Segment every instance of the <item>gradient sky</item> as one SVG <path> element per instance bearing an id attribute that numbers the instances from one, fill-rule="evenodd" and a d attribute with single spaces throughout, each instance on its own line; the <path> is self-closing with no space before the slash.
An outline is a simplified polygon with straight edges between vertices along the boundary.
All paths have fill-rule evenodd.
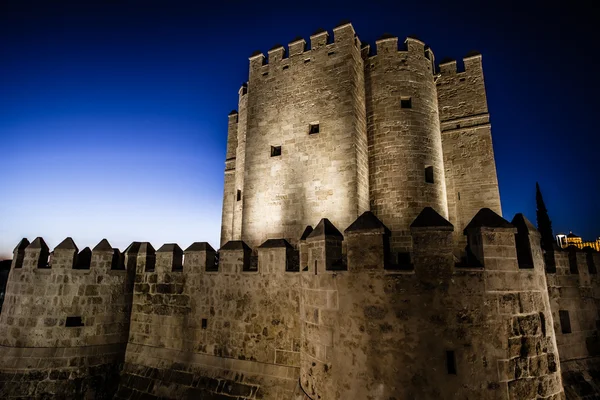
<path id="1" fill-rule="evenodd" d="M 247 79 L 248 57 L 257 48 L 265 53 L 276 43 L 286 44 L 298 35 L 307 39 L 320 26 L 330 31 L 342 20 L 351 20 L 362 41 L 372 43 L 385 32 L 399 36 L 416 35 L 430 45 L 438 61 L 446 57 L 460 58 L 473 49 L 482 52 L 503 212 L 506 219 L 521 211 L 535 223 L 535 182 L 539 180 L 556 233 L 572 231 L 590 240 L 600 234 L 599 134 L 597 126 L 600 87 L 596 73 L 598 11 L 577 2 L 560 3 L 504 2 L 482 6 L 479 2 L 285 2 L 219 2 L 209 7 L 196 2 L 168 1 L 46 1 L 0 1 L 0 259 L 8 257 L 21 237 L 43 236 L 51 248 L 70 235 L 81 248 L 97 244 L 104 237 L 122 250 L 132 241 L 151 241 L 156 249 L 165 242 L 176 242 L 184 248 L 194 241 L 207 241 L 218 248 L 228 112 L 237 108 L 237 89 Z"/>

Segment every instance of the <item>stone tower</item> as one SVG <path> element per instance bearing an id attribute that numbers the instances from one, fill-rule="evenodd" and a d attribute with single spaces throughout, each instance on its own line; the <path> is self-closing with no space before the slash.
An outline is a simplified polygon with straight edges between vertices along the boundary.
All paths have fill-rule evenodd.
<path id="1" fill-rule="evenodd" d="M 268 60 L 260 51 L 250 57 L 249 81 L 239 90 L 239 109 L 229 114 L 221 245 L 231 240 L 243 240 L 253 248 L 270 238 L 284 238 L 295 246 L 306 226 L 313 226 L 322 218 L 328 218 L 335 226 L 345 229 L 364 211 L 371 211 L 391 230 L 389 265 L 410 266 L 412 243 L 409 226 L 424 207 L 431 207 L 444 217 L 449 219 L 460 233 L 479 209 L 487 207 L 501 214 L 499 196 L 480 55 L 465 59 L 466 72 L 458 73 L 453 63 L 442 64 L 440 74 L 436 73 L 433 53 L 420 39 L 408 38 L 400 49 L 396 37 L 385 36 L 376 42 L 376 48 L 361 44 L 350 23 L 335 27 L 332 40 L 326 31 L 319 31 L 310 36 L 310 50 L 303 39 L 294 40 L 287 48 L 277 44 L 268 53 Z M 462 235 L 456 233 L 453 240 L 462 249 L 466 243 Z"/>

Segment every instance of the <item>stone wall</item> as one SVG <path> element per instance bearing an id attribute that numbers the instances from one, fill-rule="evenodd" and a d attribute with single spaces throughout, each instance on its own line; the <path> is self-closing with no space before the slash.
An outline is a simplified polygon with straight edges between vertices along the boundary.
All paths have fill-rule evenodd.
<path id="1" fill-rule="evenodd" d="M 236 155 L 238 144 L 238 115 L 237 111 L 232 111 L 228 117 L 228 128 L 227 145 L 225 165 L 225 176 L 222 211 L 221 238 L 221 246 L 230 240 L 233 240 L 235 207 L 237 202 L 241 200 L 241 192 L 239 197 L 236 190 L 235 172 L 236 170 Z"/>
<path id="2" fill-rule="evenodd" d="M 16 247 L 0 321 L 0 397 L 5 398 L 112 398 L 117 386 L 119 373 L 124 357 L 128 334 L 134 270 L 126 270 L 120 253 L 104 239 L 91 252 L 88 247 L 80 252 L 69 237 L 56 247 L 50 257 L 48 248 L 41 237 L 30 243 L 25 239 Z"/>
<path id="3" fill-rule="evenodd" d="M 406 38 L 406 50 L 399 51 L 397 37 L 388 37 L 376 41 L 376 54 L 368 55 L 369 48 L 364 48 L 368 138 L 369 145 L 370 210 L 391 230 L 390 244 L 392 253 L 409 252 L 412 246 L 409 225 L 425 206 L 430 206 L 447 218 L 447 201 L 436 89 L 433 74 L 433 53 L 418 39 Z M 433 168 L 429 182 L 426 175 L 426 168 Z"/>
<path id="4" fill-rule="evenodd" d="M 559 398 L 563 396 L 558 358 L 539 245 L 535 246 L 537 232 L 531 232 L 532 256 L 537 262 L 531 269 L 520 269 L 517 262 L 514 227 L 492 212 L 469 226 L 469 238 L 480 247 L 481 260 L 477 268 L 455 268 L 453 258 L 452 225 L 429 207 L 412 224 L 415 269 L 411 271 L 386 270 L 383 245 L 387 231 L 381 223 L 358 221 L 346 231 L 348 258 L 346 270 L 336 268 L 337 251 L 328 252 L 329 247 L 339 247 L 340 238 L 332 228 L 328 234 L 312 235 L 307 238 L 308 269 L 302 272 L 301 310 L 302 338 L 300 380 L 304 390 L 311 399 L 390 398 L 454 398 L 511 399 Z"/>
<path id="5" fill-rule="evenodd" d="M 466 243 L 465 238 L 461 233 L 465 226 L 481 208 L 487 207 L 502 215 L 491 134 L 484 79 L 480 54 L 463 59 L 465 70 L 458 73 L 456 60 L 440 63 L 440 75 L 436 82 L 441 126 L 449 221 L 457 228 L 454 235 L 456 246 L 462 250 Z"/>
<path id="6" fill-rule="evenodd" d="M 16 248 L 0 324 L 0 393 L 3 398 L 113 398 L 126 399 L 149 398 L 261 399 L 448 398 L 525 399 L 590 399 L 598 397 L 598 310 L 597 253 L 556 252 L 556 272 L 545 272 L 538 231 L 520 214 L 509 223 L 489 209 L 481 209 L 464 230 L 470 250 L 468 263 L 455 264 L 453 226 L 429 206 L 412 223 L 413 269 L 398 270 L 388 263 L 390 230 L 371 212 L 365 212 L 342 233 L 326 218 L 299 238 L 300 255 L 285 239 L 269 239 L 254 250 L 241 241 L 228 241 L 217 254 L 207 243 L 194 243 L 184 251 L 175 244 L 168 244 L 155 251 L 149 243 L 134 242 L 122 255 L 103 240 L 93 251 L 79 251 L 69 238 L 56 247 L 51 258 L 43 240 L 24 241 Z M 570 313 L 570 332 L 563 332 L 564 310 Z M 74 327 L 71 317 L 80 317 Z"/>
<path id="7" fill-rule="evenodd" d="M 458 227 L 454 237 L 457 247 L 462 249 L 466 243 L 461 232 L 478 210 L 485 207 L 501 212 L 481 59 L 479 55 L 465 58 L 465 72 L 456 72 L 456 62 L 440 64 L 441 75 L 435 75 L 434 54 L 422 41 L 412 38 L 406 39 L 404 49 L 398 50 L 398 38 L 386 36 L 376 42 L 376 51 L 372 55 L 370 45 L 362 45 L 350 23 L 334 28 L 334 41 L 324 29 L 310 36 L 310 51 L 304 39 L 296 39 L 285 48 L 278 44 L 268 51 L 268 61 L 260 51 L 250 57 L 249 79 L 239 92 L 239 115 L 230 114 L 221 239 L 221 245 L 231 240 L 244 240 L 253 248 L 269 238 L 284 238 L 294 246 L 305 227 L 327 216 L 337 227 L 346 228 L 361 213 L 370 209 L 390 228 L 391 261 L 402 267 L 410 263 L 411 239 L 409 225 L 423 207 L 430 206 Z"/>
<path id="8" fill-rule="evenodd" d="M 600 392 L 600 282 L 597 271 L 600 266 L 600 253 L 592 251 L 583 251 L 572 247 L 564 251 L 558 250 L 553 253 L 555 271 L 547 272 L 548 290 L 553 316 L 558 348 L 561 362 L 563 380 L 568 398 L 579 399 L 586 399 L 597 398 Z"/>
<path id="9" fill-rule="evenodd" d="M 127 348 L 126 363 L 117 398 L 135 398 L 142 393 L 149 398 L 157 397 L 180 398 L 219 398 L 230 395 L 236 398 L 290 398 L 298 379 L 300 335 L 298 320 L 299 290 L 299 274 L 292 255 L 293 249 L 284 241 L 269 241 L 258 249 L 258 262 L 254 266 L 250 257 L 251 250 L 241 241 L 227 243 L 219 252 L 218 268 L 215 268 L 215 252 L 207 243 L 195 243 L 185 251 L 185 260 L 182 264 L 183 251 L 176 245 L 165 245 L 155 253 L 149 243 L 144 243 L 138 253 L 129 344 Z"/>
<path id="10" fill-rule="evenodd" d="M 330 44 L 327 31 L 320 31 L 311 36 L 310 50 L 305 50 L 306 42 L 302 39 L 290 43 L 287 50 L 282 46 L 276 46 L 268 52 L 268 63 L 262 53 L 251 56 L 247 93 L 240 100 L 240 109 L 245 105 L 247 118 L 242 119 L 241 111 L 238 125 L 238 144 L 235 193 L 240 189 L 242 198 L 235 212 L 240 221 L 233 224 L 241 231 L 226 239 L 243 240 L 253 248 L 270 238 L 284 238 L 294 245 L 306 225 L 313 224 L 325 215 L 341 226 L 347 226 L 362 212 L 369 208 L 364 71 L 359 42 L 350 23 L 334 28 L 334 39 Z M 272 156 L 272 149 L 281 154 Z"/>

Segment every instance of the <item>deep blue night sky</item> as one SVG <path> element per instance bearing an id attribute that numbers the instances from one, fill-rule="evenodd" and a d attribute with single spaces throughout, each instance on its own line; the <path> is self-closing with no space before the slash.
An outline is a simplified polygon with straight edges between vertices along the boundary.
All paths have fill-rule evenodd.
<path id="1" fill-rule="evenodd" d="M 323 2 L 319 3 L 267 2 L 241 2 L 221 2 L 212 6 L 176 1 L 37 2 L 4 0 L 0 4 L 0 150 L 0 259 L 8 256 L 21 237 L 43 236 L 51 248 L 70 235 L 80 247 L 93 246 L 104 237 L 122 249 L 133 240 L 151 241 L 156 248 L 165 242 L 177 242 L 184 248 L 194 241 L 207 241 L 218 247 L 228 112 L 237 107 L 237 88 L 247 79 L 248 57 L 257 48 L 265 53 L 276 43 L 286 44 L 298 35 L 307 39 L 320 26 L 330 31 L 342 20 L 351 20 L 361 40 L 371 43 L 387 31 L 401 37 L 414 34 L 431 46 L 438 61 L 446 57 L 459 58 L 474 49 L 482 52 L 503 212 L 506 219 L 521 211 L 535 223 L 535 182 L 539 180 L 556 234 L 571 230 L 589 240 L 600 235 L 600 190 L 597 159 L 600 146 L 597 117 L 599 85 L 596 70 L 598 12 L 572 1 L 564 6 L 547 2 L 527 5 L 505 2 L 483 6 L 476 2 Z"/>

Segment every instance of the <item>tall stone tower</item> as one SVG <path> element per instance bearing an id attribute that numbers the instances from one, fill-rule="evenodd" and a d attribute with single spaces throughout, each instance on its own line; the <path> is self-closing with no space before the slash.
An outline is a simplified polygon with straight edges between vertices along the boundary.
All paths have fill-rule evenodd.
<path id="1" fill-rule="evenodd" d="M 279 44 L 268 51 L 268 59 L 260 51 L 250 57 L 249 81 L 239 90 L 239 107 L 229 115 L 221 244 L 231 240 L 243 240 L 254 248 L 269 238 L 285 238 L 295 246 L 306 227 L 326 217 L 336 226 L 345 229 L 364 211 L 371 210 L 391 231 L 389 265 L 409 264 L 412 245 L 409 225 L 425 207 L 431 207 L 452 222 L 459 233 L 481 207 L 486 207 L 501 212 L 480 56 L 467 59 L 467 72 L 460 74 L 449 64 L 441 65 L 441 74 L 436 73 L 433 53 L 420 39 L 408 38 L 400 49 L 397 37 L 384 37 L 377 41 L 375 50 L 361 43 L 350 23 L 335 27 L 332 39 L 326 31 L 319 31 L 310 36 L 310 50 L 303 38 L 291 42 L 287 50 Z M 466 244 L 461 234 L 455 234 L 455 243 L 462 247 Z"/>

